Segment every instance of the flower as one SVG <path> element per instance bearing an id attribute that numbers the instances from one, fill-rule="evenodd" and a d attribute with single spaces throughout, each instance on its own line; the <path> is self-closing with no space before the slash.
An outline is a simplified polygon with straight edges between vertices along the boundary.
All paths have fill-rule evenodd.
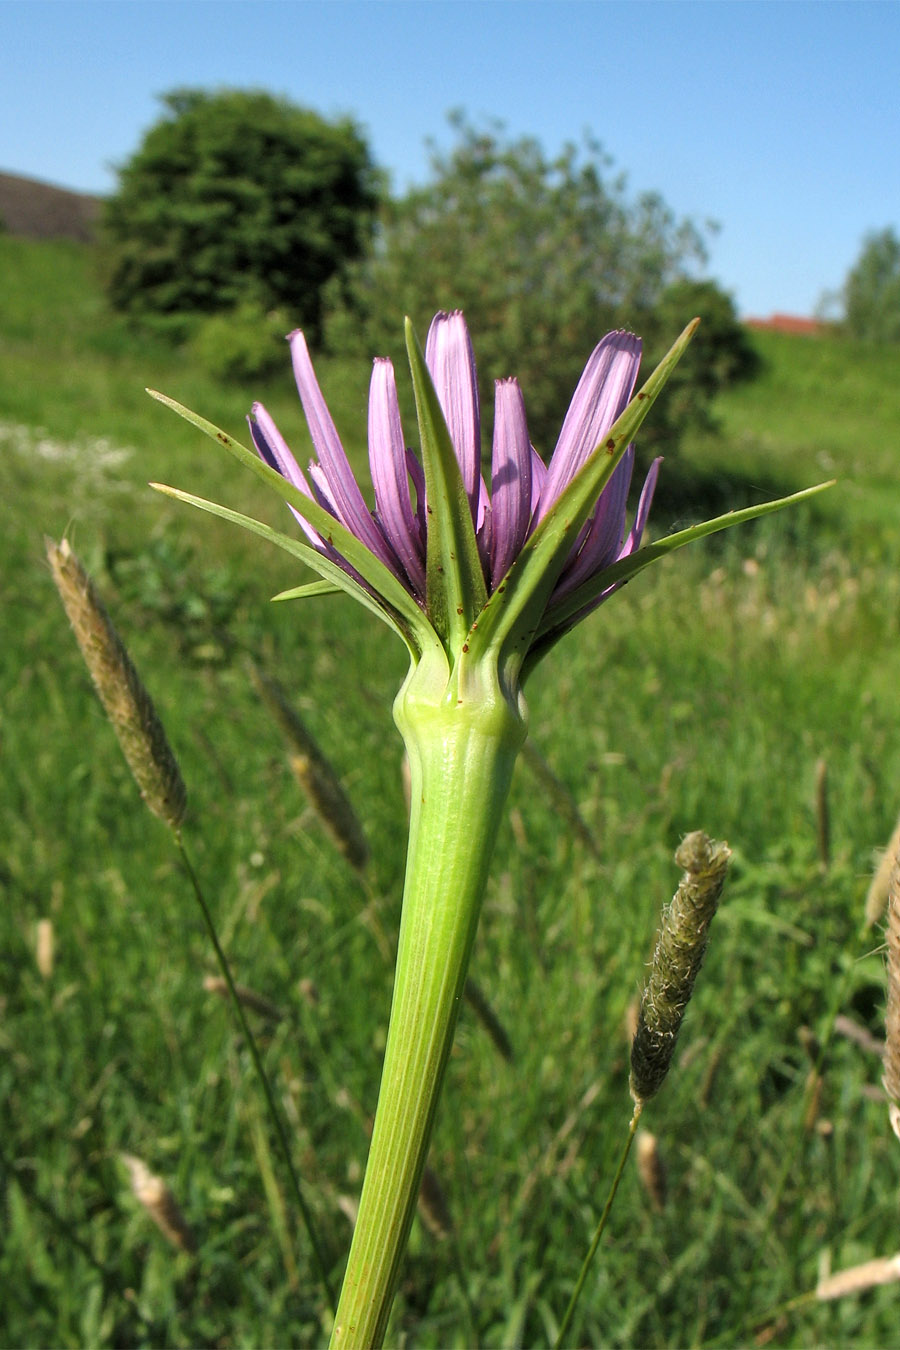
<path id="1" fill-rule="evenodd" d="M 660 461 L 651 465 L 628 533 L 625 508 L 634 460 L 633 439 L 693 336 L 699 320 L 692 320 L 632 398 L 642 346 L 634 334 L 610 332 L 591 354 L 567 412 L 555 451 L 546 465 L 530 445 L 522 393 L 514 379 L 497 382 L 490 493 L 481 476 L 480 423 L 475 362 L 465 320 L 459 312 L 436 315 L 423 353 L 407 319 L 406 338 L 419 430 L 421 459 L 405 446 L 393 368 L 385 359 L 374 363 L 369 404 L 369 453 L 376 506 L 370 510 L 356 480 L 316 379 L 302 332 L 290 334 L 294 371 L 317 458 L 305 475 L 265 408 L 256 402 L 249 418 L 253 450 L 166 395 L 150 390 L 151 395 L 197 427 L 276 491 L 302 523 L 303 540 L 217 503 L 160 483 L 157 490 L 256 533 L 308 565 L 321 579 L 279 593 L 279 601 L 343 590 L 383 620 L 407 645 L 412 675 L 428 655 L 421 683 L 433 691 L 450 675 L 470 695 L 472 681 L 497 681 L 501 697 L 515 700 L 529 674 L 575 624 L 646 567 L 693 541 L 804 499 L 830 483 L 694 524 L 641 548 Z"/>
<path id="2" fill-rule="evenodd" d="M 552 457 L 546 466 L 529 441 L 523 394 L 515 378 L 496 381 L 490 495 L 481 474 L 481 424 L 475 359 L 464 316 L 459 312 L 436 314 L 428 334 L 424 358 L 449 432 L 471 516 L 487 596 L 495 593 L 526 542 L 605 437 L 630 400 L 640 364 L 641 339 L 617 330 L 603 338 L 591 354 L 574 394 Z M 295 378 L 317 459 L 310 464 L 308 480 L 262 403 L 255 403 L 248 421 L 258 455 L 304 495 L 315 500 L 386 565 L 427 615 L 429 610 L 426 568 L 429 511 L 423 465 L 404 440 L 393 366 L 389 359 L 375 359 L 370 388 L 368 416 L 369 458 L 376 509 L 370 512 L 354 475 L 319 386 L 303 333 L 298 329 L 289 336 Z M 629 444 L 566 555 L 544 615 L 551 618 L 556 604 L 610 565 L 634 552 L 639 546 L 649 512 L 660 460 L 650 467 L 630 532 L 625 532 L 626 502 L 632 475 L 635 448 Z M 323 535 L 292 508 L 312 546 L 354 577 L 358 574 Z M 600 604 L 622 582 L 613 582 L 580 610 L 567 626 Z"/>

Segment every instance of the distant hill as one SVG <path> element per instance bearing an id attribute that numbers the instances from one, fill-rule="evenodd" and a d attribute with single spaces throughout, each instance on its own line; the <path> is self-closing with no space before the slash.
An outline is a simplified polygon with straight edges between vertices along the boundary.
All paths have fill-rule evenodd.
<path id="1" fill-rule="evenodd" d="M 66 238 L 88 243 L 93 238 L 102 200 L 99 196 L 75 192 L 18 175 L 0 172 L 0 227 L 11 235 L 33 239 Z"/>

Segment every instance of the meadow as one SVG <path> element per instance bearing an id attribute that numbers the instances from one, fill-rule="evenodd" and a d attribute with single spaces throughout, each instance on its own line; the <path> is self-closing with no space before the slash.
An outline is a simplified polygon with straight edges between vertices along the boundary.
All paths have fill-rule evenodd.
<path id="1" fill-rule="evenodd" d="M 835 476 L 838 486 L 799 509 L 694 546 L 645 573 L 561 644 L 534 678 L 530 699 L 532 757 L 520 760 L 497 850 L 471 971 L 510 1040 L 506 1057 L 469 1006 L 464 1009 L 429 1161 L 444 1198 L 415 1224 L 387 1343 L 401 1348 L 552 1345 L 630 1118 L 627 1019 L 643 978 L 660 909 L 679 881 L 672 852 L 693 828 L 728 841 L 736 855 L 671 1075 L 644 1117 L 666 1167 L 666 1196 L 650 1195 L 631 1165 L 573 1325 L 572 1344 L 610 1347 L 884 1345 L 896 1339 L 896 1285 L 824 1303 L 812 1296 L 823 1273 L 896 1252 L 900 1148 L 888 1125 L 878 1056 L 844 1031 L 883 1035 L 884 978 L 880 929 L 862 921 L 875 850 L 885 845 L 900 810 L 900 532 L 896 529 L 900 406 L 897 354 L 842 341 L 756 333 L 764 374 L 720 399 L 717 426 L 664 466 L 652 533 Z M 243 1043 L 221 998 L 203 983 L 216 969 L 190 887 L 165 830 L 144 809 L 87 676 L 48 574 L 42 536 L 68 537 L 91 572 L 156 702 L 188 785 L 187 843 L 238 978 L 273 1005 L 253 1016 L 334 1283 L 346 1257 L 380 1071 L 406 841 L 399 740 L 389 714 L 406 659 L 378 623 L 341 598 L 271 605 L 270 596 L 307 578 L 261 542 L 150 492 L 148 479 L 172 483 L 290 528 L 265 490 L 142 391 L 157 386 L 239 436 L 252 398 L 262 397 L 297 450 L 307 440 L 289 369 L 262 387 L 226 387 L 106 315 L 89 248 L 0 238 L 0 495 L 3 499 L 0 670 L 0 1185 L 0 1344 L 36 1346 L 315 1346 L 325 1341 L 330 1320 Z M 292 776 L 283 736 L 249 677 L 251 662 L 278 682 L 341 776 L 371 848 L 364 868 L 347 862 Z M 195 1252 L 175 1250 L 134 1197 L 122 1154 L 136 1155 L 169 1184 L 195 1237 Z M 319 372 L 349 453 L 363 459 L 368 368 L 331 359 Z M 54 957 L 36 949 L 51 921 Z"/>

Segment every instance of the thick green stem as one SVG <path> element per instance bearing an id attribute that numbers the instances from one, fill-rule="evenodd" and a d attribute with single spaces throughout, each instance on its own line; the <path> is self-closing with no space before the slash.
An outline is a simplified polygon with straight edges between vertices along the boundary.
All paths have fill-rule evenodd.
<path id="1" fill-rule="evenodd" d="M 411 767 L 411 811 L 409 848 L 392 1008 L 377 1110 L 360 1206 L 331 1343 L 332 1347 L 374 1348 L 382 1344 L 401 1262 L 414 1212 L 446 1065 L 450 1052 L 491 856 L 516 756 L 525 736 L 524 708 L 505 698 L 495 677 L 485 684 L 484 673 L 458 663 L 450 680 L 434 663 L 421 662 L 399 694 L 394 714 L 406 744 Z"/>

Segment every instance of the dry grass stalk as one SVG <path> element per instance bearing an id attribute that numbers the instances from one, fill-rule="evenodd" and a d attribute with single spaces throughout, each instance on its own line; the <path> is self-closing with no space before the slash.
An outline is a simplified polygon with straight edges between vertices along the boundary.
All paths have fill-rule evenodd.
<path id="1" fill-rule="evenodd" d="M 667 1189 L 667 1179 L 665 1166 L 660 1153 L 656 1136 L 649 1131 L 639 1130 L 635 1138 L 636 1162 L 640 1179 L 654 1209 L 660 1214 L 664 1209 Z"/>
<path id="2" fill-rule="evenodd" d="M 600 857 L 601 853 L 595 835 L 588 826 L 578 808 L 576 801 L 567 787 L 556 775 L 549 764 L 532 744 L 530 740 L 526 740 L 521 753 L 522 759 L 532 771 L 540 784 L 546 791 L 547 797 L 552 806 L 594 857 Z"/>
<path id="3" fill-rule="evenodd" d="M 900 856 L 897 857 L 891 876 L 887 912 L 886 945 L 887 982 L 886 1033 L 883 1061 L 883 1083 L 886 1092 L 895 1109 L 891 1120 L 896 1132 L 896 1111 L 900 1106 Z"/>
<path id="4" fill-rule="evenodd" d="M 844 1014 L 839 1014 L 834 1018 L 833 1029 L 835 1033 L 851 1041 L 865 1052 L 881 1056 L 883 1052 L 883 1042 L 866 1028 Z"/>
<path id="5" fill-rule="evenodd" d="M 38 970 L 41 976 L 47 981 L 52 977 L 54 968 L 55 940 L 53 923 L 51 919 L 42 919 L 37 922 L 35 934 L 35 957 Z"/>
<path id="6" fill-rule="evenodd" d="M 273 679 L 264 675 L 254 667 L 252 673 L 254 684 L 261 699 L 277 723 L 292 749 L 289 758 L 290 767 L 314 810 L 340 851 L 354 868 L 361 871 L 368 861 L 369 849 L 361 824 L 333 766 L 290 704 L 282 687 Z"/>
<path id="7" fill-rule="evenodd" d="M 427 1164 L 423 1172 L 417 1205 L 419 1217 L 432 1236 L 441 1241 L 447 1240 L 453 1230 L 453 1222 L 446 1196 L 435 1172 Z"/>
<path id="8" fill-rule="evenodd" d="M 870 927 L 879 921 L 883 914 L 887 901 L 891 875 L 900 846 L 900 819 L 898 819 L 889 843 L 880 858 L 879 863 L 868 889 L 865 905 L 865 916 L 866 926 Z"/>
<path id="9" fill-rule="evenodd" d="M 464 996 L 499 1053 L 508 1063 L 514 1060 L 514 1051 L 508 1034 L 488 1001 L 486 996 L 478 984 L 469 977 L 464 988 Z"/>
<path id="10" fill-rule="evenodd" d="M 169 1242 L 180 1250 L 191 1253 L 197 1249 L 193 1234 L 172 1193 L 162 1178 L 151 1173 L 145 1163 L 135 1156 L 122 1153 L 121 1159 L 129 1171 L 133 1193 L 139 1202 L 147 1211 Z"/>
<path id="11" fill-rule="evenodd" d="M 149 809 L 177 832 L 186 808 L 186 791 L 177 763 L 151 699 L 109 617 L 89 576 L 64 538 L 59 545 L 48 539 L 45 543 L 53 578 L 98 694 L 118 738 L 130 770 Z"/>
<path id="12" fill-rule="evenodd" d="M 631 1093 L 636 1102 L 645 1102 L 658 1091 L 669 1070 L 682 1020 L 706 950 L 710 925 L 719 903 L 731 854 L 727 844 L 710 840 L 702 831 L 696 831 L 686 836 L 675 855 L 675 862 L 685 870 L 681 883 L 669 907 L 663 913 L 649 976 L 643 992 L 637 1027 L 631 1054 Z"/>
<path id="13" fill-rule="evenodd" d="M 273 1021 L 280 1021 L 283 1017 L 281 1010 L 272 1002 L 264 996 L 246 986 L 235 984 L 234 988 L 239 1002 L 243 1005 Z M 203 987 L 207 992 L 214 993 L 227 1000 L 229 996 L 229 991 L 227 983 L 223 977 L 209 974 L 203 977 Z"/>
<path id="14" fill-rule="evenodd" d="M 821 1280 L 816 1289 L 816 1298 L 822 1301 L 831 1300 L 851 1294 L 861 1292 L 871 1288 L 900 1280 L 900 1254 L 887 1258 L 878 1258 L 844 1270 Z"/>

